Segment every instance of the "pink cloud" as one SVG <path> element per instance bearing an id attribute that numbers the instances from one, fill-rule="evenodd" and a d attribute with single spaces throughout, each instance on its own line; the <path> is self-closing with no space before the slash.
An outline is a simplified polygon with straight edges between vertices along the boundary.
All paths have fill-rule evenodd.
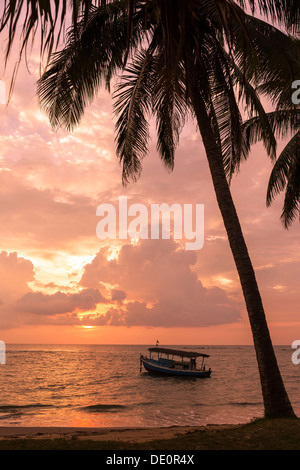
<path id="1" fill-rule="evenodd" d="M 176 326 L 186 327 L 193 326 L 202 326 L 231 323 L 240 319 L 240 305 L 228 297 L 225 291 L 217 286 L 205 288 L 193 270 L 197 257 L 195 253 L 179 249 L 178 244 L 172 240 L 143 240 L 137 245 L 126 245 L 122 247 L 118 259 L 107 260 L 104 252 L 100 251 L 95 257 L 91 263 L 86 266 L 81 281 L 81 285 L 87 287 L 94 287 L 102 283 L 111 283 L 126 293 L 126 303 L 120 308 L 114 308 L 108 311 L 105 317 L 99 317 L 98 322 L 113 325 L 122 324 L 128 326 L 138 325 L 171 327 Z"/>
<path id="2" fill-rule="evenodd" d="M 47 318 L 58 316 L 64 317 L 65 324 L 70 324 L 70 318 L 72 318 L 71 324 L 81 324 L 76 314 L 95 309 L 98 304 L 107 302 L 99 290 L 90 288 L 82 289 L 78 292 L 64 292 L 58 291 L 53 294 L 47 294 L 39 291 L 33 292 L 29 285 L 35 278 L 34 264 L 31 261 L 20 256 L 16 253 L 0 252 L 0 274 L 1 278 L 0 293 L 0 323 L 2 329 L 13 328 L 28 324 L 42 324 L 47 323 L 46 316 Z M 60 318 L 57 322 L 61 323 Z M 55 318 L 52 323 L 56 321 Z"/>
<path id="3" fill-rule="evenodd" d="M 0 204 L 1 210 L 0 214 L 1 236 L 7 240 L 12 239 L 17 239 L 18 247 L 27 247 L 38 249 L 43 248 L 47 250 L 62 249 L 77 239 L 85 237 L 94 237 L 96 221 L 95 212 L 95 207 L 92 200 L 86 196 L 73 195 L 57 189 L 40 189 L 26 184 L 20 179 L 15 178 L 14 174 L 5 174 L 1 172 L 0 177 Z"/>
<path id="4" fill-rule="evenodd" d="M 29 260 L 18 256 L 17 252 L 9 253 L 2 251 L 0 254 L 0 277 L 1 281 L 0 286 L 0 297 L 4 304 L 21 295 L 30 290 L 28 284 L 30 282 L 34 280 L 34 268 L 33 263 Z"/>
<path id="5" fill-rule="evenodd" d="M 12 307 L 12 305 L 17 299 L 19 297 L 30 291 L 29 283 L 34 280 L 34 268 L 33 263 L 29 260 L 19 256 L 16 252 L 10 253 L 2 251 L 0 254 L 0 276 L 1 280 L 0 287 L 0 297 L 1 301 L 0 306 L 0 328 L 4 329 L 7 328 L 22 324 L 22 320 Z"/>

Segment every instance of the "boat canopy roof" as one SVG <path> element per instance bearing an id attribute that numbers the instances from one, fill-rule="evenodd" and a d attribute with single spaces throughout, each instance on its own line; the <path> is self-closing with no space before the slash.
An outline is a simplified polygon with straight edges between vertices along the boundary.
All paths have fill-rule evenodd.
<path id="1" fill-rule="evenodd" d="M 162 353 L 172 355 L 176 355 L 176 356 L 192 358 L 199 357 L 209 357 L 209 355 L 201 353 L 196 352 L 179 350 L 166 348 L 158 347 L 152 347 L 148 349 L 148 350 L 152 352 Z"/>

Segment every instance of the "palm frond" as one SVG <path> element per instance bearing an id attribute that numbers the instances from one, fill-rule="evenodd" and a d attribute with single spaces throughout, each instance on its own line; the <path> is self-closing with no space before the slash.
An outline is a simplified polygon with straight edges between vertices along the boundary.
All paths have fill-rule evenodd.
<path id="1" fill-rule="evenodd" d="M 141 169 L 141 161 L 147 153 L 148 149 L 147 146 L 149 138 L 149 126 L 145 116 L 149 111 L 151 105 L 152 73 L 153 55 L 148 51 L 143 50 L 136 54 L 135 58 L 132 64 L 127 67 L 122 77 L 122 81 L 117 87 L 114 96 L 115 101 L 114 104 L 115 113 L 118 118 L 116 125 L 117 154 L 122 165 L 122 174 L 123 184 L 126 185 L 130 179 L 135 180 L 140 175 Z"/>
<path id="2" fill-rule="evenodd" d="M 245 111 L 251 118 L 243 123 L 242 127 L 243 137 L 242 153 L 241 155 L 244 159 L 248 158 L 251 148 L 251 146 L 259 141 L 262 141 L 269 156 L 273 160 L 275 160 L 276 156 L 277 143 L 275 135 L 275 130 L 274 125 L 272 125 L 271 113 L 267 113 L 262 105 L 260 96 L 257 91 L 247 79 L 240 69 L 234 64 L 231 65 L 233 66 L 239 101 L 244 104 Z"/>
<path id="3" fill-rule="evenodd" d="M 285 25 L 286 29 L 294 33 L 299 33 L 300 19 L 300 5 L 298 0 L 236 0 L 241 6 L 244 10 L 248 6 L 252 10 L 252 14 L 256 14 L 258 12 L 265 17 L 277 22 L 281 23 Z"/>
<path id="4" fill-rule="evenodd" d="M 88 18 L 89 12 L 92 7 L 98 7 L 106 3 L 102 0 L 53 0 L 49 1 L 41 0 L 3 0 L 1 7 L 0 33 L 7 28 L 8 32 L 8 37 L 6 53 L 6 61 L 10 53 L 17 34 L 21 39 L 19 48 L 21 53 L 25 50 L 30 40 L 35 39 L 38 29 L 40 33 L 40 49 L 42 54 L 46 52 L 50 55 L 53 49 L 58 46 L 60 40 L 65 26 L 69 26 L 69 10 L 70 10 L 74 28 L 83 14 L 86 21 Z"/>
<path id="5" fill-rule="evenodd" d="M 39 42 L 40 54 L 40 71 L 43 67 L 44 63 L 48 65 L 52 53 L 57 50 L 60 42 L 65 39 L 64 32 L 71 24 L 76 34 L 79 22 L 87 22 L 90 14 L 90 12 L 106 3 L 102 0 L 53 0 L 49 1 L 41 0 L 4 0 L 1 3 L 0 24 L 0 33 L 8 34 L 4 63 L 6 68 L 14 43 L 18 42 L 18 59 L 15 65 L 11 78 L 9 97 L 10 100 L 14 87 L 20 63 L 24 57 L 28 68 L 28 47 L 31 47 L 34 42 Z"/>
<path id="6" fill-rule="evenodd" d="M 56 40 L 57 44 L 60 38 L 63 26 L 66 20 L 67 6 L 67 0 L 62 0 L 60 9 L 59 1 L 47 2 L 40 0 L 33 1 L 15 0 L 14 1 L 4 0 L 3 5 L 3 10 L 0 23 L 0 33 L 6 28 L 8 29 L 8 39 L 5 59 L 7 60 L 12 48 L 13 43 L 20 23 L 22 23 L 20 53 L 22 54 L 28 43 L 31 33 L 35 34 L 40 26 L 41 38 L 41 49 L 44 53 L 47 47 L 50 53 Z"/>
<path id="7" fill-rule="evenodd" d="M 87 106 L 94 98 L 103 79 L 108 87 L 111 78 L 118 68 L 122 68 L 127 45 L 127 20 L 124 12 L 126 8 L 126 0 L 121 0 L 93 10 L 87 22 L 83 19 L 77 26 L 76 32 L 74 27 L 69 30 L 67 44 L 63 50 L 52 55 L 52 59 L 47 69 L 38 82 L 37 89 L 40 107 L 48 115 L 51 125 L 56 128 L 61 126 L 71 131 L 79 122 Z"/>
<path id="8" fill-rule="evenodd" d="M 174 168 L 174 160 L 175 150 L 178 144 L 180 133 L 185 121 L 185 117 L 187 110 L 185 99 L 184 72 L 181 64 L 177 65 L 176 71 L 170 72 L 161 56 L 156 56 L 156 72 L 154 78 L 154 83 L 152 101 L 153 112 L 156 117 L 157 141 L 157 149 L 161 159 L 167 168 L 171 170 Z"/>
<path id="9" fill-rule="evenodd" d="M 212 55 L 214 49 L 217 53 L 217 57 L 213 60 L 213 73 L 211 73 L 210 81 L 216 82 L 211 85 L 212 107 L 213 105 L 218 124 L 224 167 L 229 181 L 240 164 L 244 142 L 244 138 L 242 126 L 242 119 L 234 87 L 234 75 L 231 68 L 224 51 L 219 44 L 215 44 L 214 48 L 211 52 Z"/>
<path id="10" fill-rule="evenodd" d="M 278 110 L 271 112 L 265 114 L 274 135 L 278 138 L 284 138 L 289 134 L 293 134 L 299 130 L 300 122 L 300 109 L 292 109 L 288 110 Z M 249 145 L 253 145 L 262 140 L 263 140 L 263 130 L 261 122 L 261 118 L 258 116 L 254 116 L 243 123 L 244 130 L 247 136 L 247 140 Z"/>
<path id="11" fill-rule="evenodd" d="M 269 206 L 277 195 L 285 190 L 284 206 L 281 218 L 285 227 L 288 228 L 296 218 L 297 214 L 300 215 L 300 131 L 298 131 L 285 147 L 279 156 L 272 170 L 268 185 L 267 194 L 267 205 Z"/>
<path id="12" fill-rule="evenodd" d="M 247 15 L 245 19 L 248 28 L 251 34 L 256 51 L 260 62 L 256 64 L 257 78 L 257 91 L 261 94 L 265 95 L 280 109 L 286 108 L 289 109 L 291 105 L 292 83 L 300 77 L 300 40 L 285 34 L 277 28 L 259 19 Z M 251 69 L 249 74 L 253 76 L 253 72 Z"/>

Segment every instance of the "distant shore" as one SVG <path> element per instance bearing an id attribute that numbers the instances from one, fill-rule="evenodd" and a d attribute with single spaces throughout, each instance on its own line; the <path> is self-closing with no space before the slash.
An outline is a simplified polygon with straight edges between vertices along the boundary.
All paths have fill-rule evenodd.
<path id="1" fill-rule="evenodd" d="M 190 449 L 197 450 L 280 450 L 300 450 L 300 419 L 258 419 L 250 423 L 237 425 L 211 425 L 192 427 L 181 427 L 177 426 L 157 428 L 108 428 L 100 427 L 96 428 L 76 427 L 0 427 L 0 450 L 56 450 L 60 449 L 67 450 L 186 450 Z"/>

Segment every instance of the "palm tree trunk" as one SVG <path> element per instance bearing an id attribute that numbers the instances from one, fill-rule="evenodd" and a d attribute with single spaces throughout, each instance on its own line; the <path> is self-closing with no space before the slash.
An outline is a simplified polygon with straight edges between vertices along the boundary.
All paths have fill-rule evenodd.
<path id="1" fill-rule="evenodd" d="M 228 184 L 223 166 L 221 149 L 217 143 L 206 108 L 201 96 L 193 94 L 192 99 L 194 109 L 206 152 L 218 203 L 223 219 L 232 252 L 239 276 L 245 300 L 250 322 L 256 354 L 264 403 L 265 417 L 295 417 L 294 412 L 283 383 L 272 344 L 262 302 L 253 268 Z"/>

